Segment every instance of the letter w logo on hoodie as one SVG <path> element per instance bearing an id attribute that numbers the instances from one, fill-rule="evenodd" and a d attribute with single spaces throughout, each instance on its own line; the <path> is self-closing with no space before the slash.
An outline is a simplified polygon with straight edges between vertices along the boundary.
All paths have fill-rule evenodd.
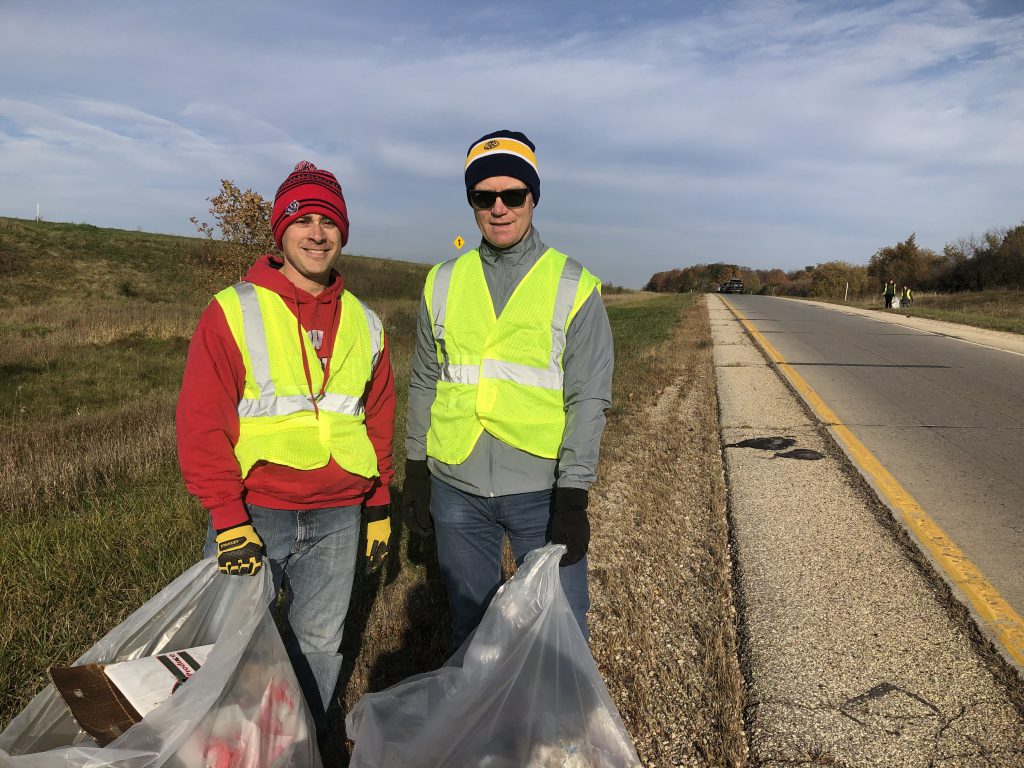
<path id="1" fill-rule="evenodd" d="M 322 344 L 324 335 L 324 331 L 320 330 L 309 330 L 307 332 L 311 343 L 314 349 L 318 352 L 320 351 Z M 325 369 L 327 362 L 327 358 L 320 357 L 321 366 Z"/>

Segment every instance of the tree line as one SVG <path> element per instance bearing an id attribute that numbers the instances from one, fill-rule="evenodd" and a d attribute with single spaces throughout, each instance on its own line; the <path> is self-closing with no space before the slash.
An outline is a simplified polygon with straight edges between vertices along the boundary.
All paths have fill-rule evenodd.
<path id="1" fill-rule="evenodd" d="M 1020 290 L 1024 285 L 1024 223 L 1010 229 L 991 230 L 982 237 L 962 238 L 945 246 L 941 254 L 917 244 L 914 232 L 904 241 L 881 248 L 872 255 L 867 265 L 856 265 L 841 261 L 830 261 L 787 272 L 781 269 L 754 269 L 721 262 L 697 265 L 655 273 L 644 287 L 647 291 L 666 292 L 715 291 L 719 285 L 733 278 L 743 279 L 745 292 L 817 297 L 863 296 L 881 292 L 882 285 L 891 278 L 900 287 L 906 285 L 917 291 L 955 292 L 989 290 Z"/>
<path id="2" fill-rule="evenodd" d="M 830 261 L 787 272 L 780 269 L 754 269 L 722 262 L 702 264 L 653 274 L 643 289 L 658 292 L 712 292 L 732 278 L 742 278 L 745 292 L 817 297 L 863 296 L 881 292 L 881 286 L 889 279 L 918 291 L 954 292 L 988 290 L 1020 290 L 1024 284 L 1024 223 L 1011 229 L 991 230 L 980 238 L 973 236 L 948 243 L 941 254 L 917 244 L 914 232 L 904 241 L 877 250 L 866 266 L 839 261 Z M 274 250 L 269 220 L 272 204 L 251 189 L 241 190 L 232 180 L 222 179 L 220 192 L 209 199 L 214 225 L 191 218 L 199 233 L 212 243 L 219 231 L 224 248 L 206 248 L 201 257 L 203 267 L 211 268 L 218 278 L 240 279 L 257 254 Z M 623 292 L 622 287 L 606 283 L 604 293 Z"/>

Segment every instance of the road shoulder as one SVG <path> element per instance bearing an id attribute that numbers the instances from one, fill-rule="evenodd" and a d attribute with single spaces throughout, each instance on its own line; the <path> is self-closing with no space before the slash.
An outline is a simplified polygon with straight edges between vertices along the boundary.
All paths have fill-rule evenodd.
<path id="1" fill-rule="evenodd" d="M 993 672 L 991 659 L 980 653 L 963 618 L 951 613 L 946 596 L 885 521 L 888 513 L 850 466 L 845 455 L 768 362 L 720 297 L 709 296 L 721 429 L 740 597 L 743 660 L 747 684 L 747 727 L 753 764 L 779 765 L 813 761 L 839 765 L 1024 765 L 1024 719 L 1004 681 Z"/>
<path id="2" fill-rule="evenodd" d="M 959 339 L 982 346 L 998 349 L 1016 354 L 1024 355 L 1024 336 L 1017 334 L 974 327 L 966 325 L 916 316 L 900 310 L 878 310 L 857 308 L 833 303 L 787 297 L 776 297 L 791 301 L 799 301 L 849 314 L 855 314 L 882 322 L 897 324 L 927 332 Z"/>

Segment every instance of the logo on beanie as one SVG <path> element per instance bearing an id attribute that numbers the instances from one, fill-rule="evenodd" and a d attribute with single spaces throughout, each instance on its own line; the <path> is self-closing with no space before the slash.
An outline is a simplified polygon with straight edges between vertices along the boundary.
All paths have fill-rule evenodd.
<path id="1" fill-rule="evenodd" d="M 500 141 L 493 139 L 483 146 L 485 150 L 492 150 L 498 148 L 500 145 Z"/>
<path id="2" fill-rule="evenodd" d="M 298 212 L 300 205 L 299 200 L 293 200 L 287 207 L 285 211 L 285 216 L 291 216 Z"/>

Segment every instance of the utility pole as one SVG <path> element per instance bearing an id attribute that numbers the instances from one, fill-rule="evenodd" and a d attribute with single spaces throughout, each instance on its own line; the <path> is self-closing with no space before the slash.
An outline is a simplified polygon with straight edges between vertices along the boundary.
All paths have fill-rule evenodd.
<path id="1" fill-rule="evenodd" d="M 37 209 L 36 214 L 35 221 L 38 222 L 41 220 L 40 213 L 40 205 L 41 204 L 37 203 Z"/>

